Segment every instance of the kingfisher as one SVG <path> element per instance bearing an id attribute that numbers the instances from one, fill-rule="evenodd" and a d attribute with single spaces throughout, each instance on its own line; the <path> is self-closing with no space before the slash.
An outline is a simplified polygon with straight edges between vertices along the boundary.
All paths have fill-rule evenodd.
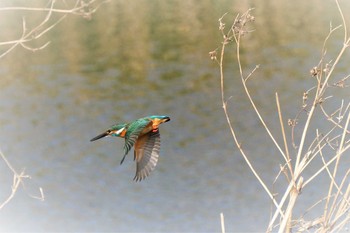
<path id="1" fill-rule="evenodd" d="M 122 164 L 126 156 L 134 145 L 134 160 L 136 160 L 136 173 L 133 181 L 140 181 L 147 177 L 153 171 L 157 164 L 159 155 L 160 147 L 160 140 L 159 125 L 170 120 L 169 116 L 156 115 L 152 115 L 138 119 L 132 122 L 112 125 L 111 127 L 101 134 L 91 139 L 90 141 L 94 141 L 103 138 L 107 136 L 111 136 L 120 137 L 125 139 L 124 150 L 124 155 L 120 163 Z"/>

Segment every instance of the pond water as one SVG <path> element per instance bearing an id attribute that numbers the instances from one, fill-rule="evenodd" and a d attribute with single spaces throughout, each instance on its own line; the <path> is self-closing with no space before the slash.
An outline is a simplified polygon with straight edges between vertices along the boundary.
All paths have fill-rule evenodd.
<path id="1" fill-rule="evenodd" d="M 15 169 L 30 175 L 11 202 L 0 210 L 0 231 L 55 231 L 172 232 L 220 232 L 220 212 L 225 214 L 226 231 L 260 231 L 266 229 L 270 216 L 271 202 L 261 186 L 255 179 L 232 140 L 222 109 L 218 64 L 210 60 L 208 53 L 220 46 L 221 38 L 217 20 L 226 12 L 227 25 L 238 14 L 252 7 L 256 20 L 250 27 L 255 30 L 245 37 L 242 43 L 242 63 L 247 74 L 256 64 L 261 64 L 250 83 L 251 93 L 273 133 L 280 133 L 275 104 L 275 92 L 279 93 L 285 119 L 293 118 L 300 109 L 303 92 L 315 84 L 308 71 L 318 63 L 324 39 L 328 32 L 330 22 L 335 26 L 341 23 L 334 1 L 232 1 L 167 1 L 150 0 L 146 1 L 111 1 L 101 6 L 90 20 L 70 15 L 38 41 L 28 44 L 33 47 L 51 41 L 45 49 L 33 52 L 18 47 L 0 60 L 0 112 L 0 148 Z M 229 103 L 229 110 L 243 146 L 257 170 L 270 189 L 283 161 L 264 131 L 245 96 L 240 82 L 233 45 L 228 46 L 225 67 L 227 97 L 231 96 Z M 131 152 L 123 165 L 119 165 L 123 152 L 123 139 L 107 138 L 91 143 L 90 139 L 116 123 L 128 122 L 141 117 L 155 114 L 171 116 L 171 121 L 160 126 L 162 141 L 160 159 L 154 172 L 144 181 L 137 183 L 132 181 L 136 169 Z M 0 11 L 2 41 L 13 35 L 20 35 L 23 15 L 27 17 L 29 28 L 45 14 L 36 13 Z M 322 180 L 315 186 L 310 186 L 300 198 L 300 207 L 309 206 L 324 196 Z M 1 177 L 1 201 L 9 195 L 12 182 L 12 174 L 4 163 L 0 161 Z M 340 50 L 342 35 L 339 31 L 328 44 L 329 60 Z M 349 51 L 346 58 L 338 67 L 339 74 L 349 74 Z M 45 202 L 29 197 L 38 194 L 39 186 L 44 190 Z M 350 18 L 350 2 L 341 1 L 346 17 Z M 348 90 L 341 89 L 338 94 L 349 101 Z M 343 161 L 342 169 L 349 168 L 349 161 Z M 284 190 L 282 185 L 275 190 Z"/>

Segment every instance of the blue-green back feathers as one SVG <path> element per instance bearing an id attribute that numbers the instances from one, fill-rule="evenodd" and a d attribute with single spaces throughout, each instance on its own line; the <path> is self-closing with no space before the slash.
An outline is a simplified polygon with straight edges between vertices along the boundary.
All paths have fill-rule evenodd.
<path id="1" fill-rule="evenodd" d="M 152 121 L 146 118 L 142 118 L 130 123 L 126 126 L 126 131 L 124 149 L 124 155 L 121 161 L 121 165 L 122 164 L 127 154 L 133 146 L 141 133 L 147 125 L 152 124 Z"/>

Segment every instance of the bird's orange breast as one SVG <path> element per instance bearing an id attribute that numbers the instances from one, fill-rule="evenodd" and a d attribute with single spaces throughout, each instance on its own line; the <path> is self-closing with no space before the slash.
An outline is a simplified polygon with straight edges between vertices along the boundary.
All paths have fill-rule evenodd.
<path id="1" fill-rule="evenodd" d="M 139 136 L 141 136 L 150 132 L 151 131 L 156 132 L 158 129 L 160 124 L 164 122 L 164 120 L 160 119 L 151 119 L 151 120 L 147 126 L 143 129 Z"/>
<path id="2" fill-rule="evenodd" d="M 125 129 L 120 133 L 120 137 L 125 138 L 125 137 L 127 130 Z"/>
<path id="3" fill-rule="evenodd" d="M 150 122 L 149 122 L 145 128 L 144 128 L 140 134 L 140 136 L 141 136 L 148 133 L 149 132 L 153 129 L 153 125 L 152 121 Z"/>

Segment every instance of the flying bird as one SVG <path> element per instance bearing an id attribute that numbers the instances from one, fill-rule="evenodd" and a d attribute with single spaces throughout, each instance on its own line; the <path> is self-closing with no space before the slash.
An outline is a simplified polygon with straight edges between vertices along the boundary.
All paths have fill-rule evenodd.
<path id="1" fill-rule="evenodd" d="M 170 120 L 169 116 L 153 115 L 151 116 L 144 117 L 129 123 L 116 124 L 112 126 L 107 130 L 101 134 L 91 139 L 90 141 L 94 141 L 103 138 L 107 136 L 113 136 L 118 137 L 125 138 L 124 151 L 124 155 L 120 163 L 122 164 L 126 156 L 134 145 L 134 160 L 136 160 L 136 173 L 134 179 L 136 181 L 140 181 L 147 177 L 155 168 L 158 161 L 159 154 L 160 148 L 160 142 L 159 125 Z"/>

